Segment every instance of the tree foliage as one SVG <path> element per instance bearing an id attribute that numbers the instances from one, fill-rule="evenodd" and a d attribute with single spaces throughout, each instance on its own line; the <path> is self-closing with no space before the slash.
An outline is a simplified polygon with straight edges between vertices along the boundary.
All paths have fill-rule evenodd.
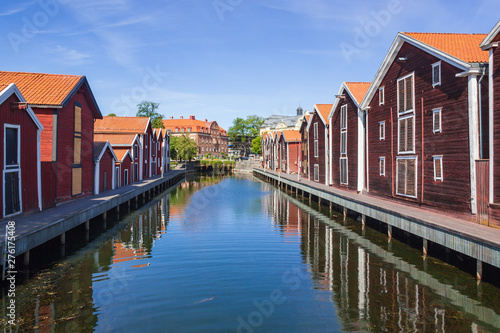
<path id="1" fill-rule="evenodd" d="M 137 117 L 150 117 L 151 119 L 153 129 L 154 128 L 164 128 L 163 121 L 162 122 L 163 115 L 162 115 L 157 111 L 159 107 L 159 103 L 157 103 L 149 101 L 143 101 L 137 105 L 138 109 L 137 113 L 136 114 Z"/>
<path id="2" fill-rule="evenodd" d="M 198 146 L 197 143 L 186 135 L 181 136 L 175 136 L 171 137 L 170 145 L 171 157 L 174 159 L 187 160 L 191 161 L 197 154 L 198 150 Z"/>
<path id="3" fill-rule="evenodd" d="M 116 117 L 116 114 L 115 113 L 111 113 L 106 116 L 110 117 Z"/>
<path id="4" fill-rule="evenodd" d="M 246 154 L 248 146 L 250 146 L 252 139 L 259 136 L 260 127 L 261 127 L 265 120 L 264 118 L 256 115 L 251 115 L 244 119 L 239 117 L 233 120 L 233 124 L 228 131 L 228 135 L 232 142 L 242 142 L 244 147 L 245 154 Z"/>
<path id="5" fill-rule="evenodd" d="M 251 147 L 251 151 L 255 154 L 261 155 L 261 136 L 257 136 L 252 140 Z"/>

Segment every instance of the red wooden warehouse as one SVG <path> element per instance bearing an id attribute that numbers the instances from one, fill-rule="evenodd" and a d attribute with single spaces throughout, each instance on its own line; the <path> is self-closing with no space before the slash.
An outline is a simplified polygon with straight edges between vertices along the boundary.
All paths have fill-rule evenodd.
<path id="1" fill-rule="evenodd" d="M 488 185 L 489 219 L 489 223 L 492 225 L 500 226 L 500 47 L 500 20 L 480 45 L 482 49 L 489 51 L 489 63 L 488 78 L 489 86 L 488 90 L 489 100 L 488 118 L 489 128 L 489 170 Z"/>
<path id="2" fill-rule="evenodd" d="M 485 74 L 489 54 L 478 47 L 486 35 L 431 33 L 398 33 L 361 104 L 362 109 L 367 110 L 367 190 L 371 193 L 419 204 L 425 204 L 439 207 L 476 213 L 476 160 L 488 157 L 487 121 L 480 121 L 483 114 L 487 114 L 487 99 L 488 79 Z"/>
<path id="3" fill-rule="evenodd" d="M 329 181 L 328 170 L 328 160 L 327 156 L 328 150 L 328 117 L 331 111 L 333 104 L 315 104 L 306 130 L 308 135 L 307 139 L 308 143 L 309 160 L 308 161 L 309 179 L 321 183 L 328 185 Z"/>
<path id="4" fill-rule="evenodd" d="M 302 122 L 299 130 L 301 139 L 301 155 L 299 159 L 300 173 L 301 176 L 307 178 L 309 174 L 308 168 L 309 164 L 308 147 L 309 147 L 308 142 L 308 134 L 307 129 L 309 121 L 311 117 L 311 114 L 307 114 L 302 118 Z"/>
<path id="5" fill-rule="evenodd" d="M 2 172 L 2 183 L 0 189 L 0 198 L 3 208 L 0 212 L 0 219 L 18 214 L 42 210 L 40 149 L 42 125 L 28 104 L 15 84 L 4 85 L 0 84 L 0 122 L 4 125 L 0 127 L 0 134 L 2 141 L 0 148 L 0 168 Z"/>
<path id="6" fill-rule="evenodd" d="M 13 72 L 0 71 L 0 84 L 6 84 L 15 83 L 45 129 L 41 133 L 42 196 L 43 206 L 48 208 L 56 203 L 91 194 L 93 186 L 93 165 L 92 161 L 94 120 L 103 118 L 85 76 Z"/>
<path id="7" fill-rule="evenodd" d="M 109 142 L 102 142 L 96 141 L 93 145 L 93 152 L 94 170 L 95 174 L 94 179 L 95 183 L 94 185 L 94 189 L 95 195 L 105 191 L 115 188 L 115 179 L 116 175 L 115 170 L 115 166 L 117 158 Z"/>
<path id="8" fill-rule="evenodd" d="M 300 160 L 301 150 L 301 135 L 299 131 L 289 130 L 284 130 L 280 132 L 279 144 L 285 147 L 283 148 L 282 159 L 284 162 L 284 168 L 280 171 L 288 173 L 298 173 L 298 168 Z"/>
<path id="9" fill-rule="evenodd" d="M 364 189 L 365 167 L 365 115 L 359 106 L 365 95 L 371 83 L 361 82 L 343 82 L 340 88 L 331 112 L 329 116 L 330 144 L 331 149 L 330 158 L 330 183 L 337 186 L 345 187 L 360 192 Z"/>
<path id="10" fill-rule="evenodd" d="M 132 182 L 133 167 L 132 160 L 132 155 L 129 149 L 125 148 L 117 148 L 113 150 L 117 158 L 116 167 L 115 186 L 120 187 L 128 185 Z"/>

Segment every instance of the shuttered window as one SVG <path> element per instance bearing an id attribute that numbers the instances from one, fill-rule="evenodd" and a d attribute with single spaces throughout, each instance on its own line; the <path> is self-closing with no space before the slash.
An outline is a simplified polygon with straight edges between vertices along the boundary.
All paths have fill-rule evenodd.
<path id="1" fill-rule="evenodd" d="M 314 155 L 315 157 L 319 157 L 318 141 L 319 140 L 315 140 L 314 143 Z"/>
<path id="2" fill-rule="evenodd" d="M 81 148 L 82 132 L 81 111 L 81 106 L 77 105 L 75 105 L 74 112 L 74 159 L 73 164 L 81 164 Z"/>
<path id="3" fill-rule="evenodd" d="M 440 85 L 441 85 L 441 62 L 437 62 L 437 63 L 432 64 L 432 81 L 433 87 Z"/>
<path id="4" fill-rule="evenodd" d="M 345 155 L 346 153 L 347 155 L 347 105 L 343 105 L 341 108 L 341 117 L 340 126 L 341 130 L 340 137 L 340 153 Z"/>
<path id="5" fill-rule="evenodd" d="M 407 117 L 398 119 L 399 127 L 398 125 L 399 130 L 398 137 L 398 149 L 399 153 L 414 153 L 415 145 L 414 139 L 415 121 L 415 116 L 411 116 Z"/>
<path id="6" fill-rule="evenodd" d="M 413 74 L 405 77 L 398 80 L 397 84 L 398 86 L 398 113 L 406 113 L 414 111 L 414 85 Z"/>
<path id="7" fill-rule="evenodd" d="M 83 168 L 80 167 L 76 168 L 72 168 L 72 195 L 74 196 L 82 193 L 82 169 Z"/>
<path id="8" fill-rule="evenodd" d="M 314 139 L 318 139 L 318 123 L 314 123 Z"/>
<path id="9" fill-rule="evenodd" d="M 417 161 L 416 157 L 414 158 L 397 158 L 397 194 L 400 195 L 412 197 L 416 197 L 417 195 L 416 181 Z"/>
<path id="10" fill-rule="evenodd" d="M 381 176 L 385 176 L 385 157 L 379 157 L 379 175 Z"/>
<path id="11" fill-rule="evenodd" d="M 443 181 L 443 170 L 442 157 L 444 156 L 433 156 L 434 172 L 434 180 L 437 181 Z"/>
<path id="12" fill-rule="evenodd" d="M 435 109 L 432 111 L 433 117 L 433 131 L 434 133 L 438 133 L 441 132 L 441 109 Z"/>
<path id="13" fill-rule="evenodd" d="M 320 165 L 316 164 L 314 166 L 314 181 L 318 182 L 319 180 L 319 166 Z"/>
<path id="14" fill-rule="evenodd" d="M 384 91 L 384 87 L 380 87 L 382 88 L 379 88 L 379 105 L 383 105 L 385 101 Z"/>
<path id="15" fill-rule="evenodd" d="M 341 129 L 346 129 L 347 127 L 347 105 L 343 105 L 342 107 L 341 105 L 341 120 L 340 125 Z"/>
<path id="16" fill-rule="evenodd" d="M 346 154 L 347 140 L 347 132 L 343 131 L 344 132 L 341 132 L 340 152 L 342 154 Z"/>
<path id="17" fill-rule="evenodd" d="M 383 122 L 379 122 L 379 140 L 385 140 L 385 121 L 381 121 Z"/>
<path id="18" fill-rule="evenodd" d="M 340 158 L 340 183 L 343 185 L 347 185 L 348 183 L 348 162 L 347 157 L 342 157 L 344 158 Z"/>

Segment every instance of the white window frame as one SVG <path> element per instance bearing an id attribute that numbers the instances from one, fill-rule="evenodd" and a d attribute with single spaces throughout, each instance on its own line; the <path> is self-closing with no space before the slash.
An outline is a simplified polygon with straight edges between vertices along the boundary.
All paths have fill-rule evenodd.
<path id="1" fill-rule="evenodd" d="M 385 170 L 386 163 L 385 165 L 385 157 L 379 157 L 379 175 L 383 177 L 387 176 L 386 175 Z"/>
<path id="2" fill-rule="evenodd" d="M 408 115 L 400 118 L 398 120 L 398 154 L 415 154 L 415 135 L 416 121 L 415 116 L 413 113 L 412 115 Z M 409 118 L 413 118 L 413 149 L 410 151 L 401 151 L 400 142 L 400 134 L 401 136 L 400 129 L 400 122 L 407 119 L 411 119 Z"/>
<path id="3" fill-rule="evenodd" d="M 396 193 L 397 195 L 412 198 L 417 198 L 418 196 L 418 180 L 417 176 L 418 172 L 418 156 L 401 156 L 396 158 Z M 399 175 L 399 168 L 398 161 L 401 160 L 407 160 L 409 159 L 414 159 L 415 161 L 415 196 L 413 196 L 405 194 L 398 193 Z"/>
<path id="4" fill-rule="evenodd" d="M 126 169 L 124 171 L 124 182 L 123 186 L 125 186 L 129 184 L 129 178 L 128 180 L 129 175 L 129 171 L 130 170 Z"/>
<path id="5" fill-rule="evenodd" d="M 344 156 L 346 157 L 340 157 L 340 163 L 339 167 L 340 171 L 340 181 L 341 185 L 348 185 L 348 173 L 349 175 L 348 168 L 348 157 Z M 342 160 L 345 160 L 346 176 L 345 182 L 342 181 Z"/>
<path id="6" fill-rule="evenodd" d="M 415 79 L 414 72 L 411 73 L 398 79 L 396 87 L 397 91 L 397 103 L 398 117 L 410 113 L 414 113 L 415 109 Z M 400 112 L 400 108 L 399 101 L 400 103 L 399 92 L 399 82 L 404 80 L 409 77 L 412 77 L 412 84 L 413 90 L 412 94 L 413 102 L 412 100 L 413 109 L 408 110 Z M 406 85 L 405 88 L 406 90 Z"/>
<path id="7" fill-rule="evenodd" d="M 4 149 L 3 164 L 4 168 L 2 177 L 3 177 L 2 191 L 3 197 L 3 216 L 4 218 L 17 215 L 23 213 L 22 190 L 22 184 L 21 161 L 21 126 L 14 124 L 10 124 L 4 123 Z M 14 172 L 18 172 L 19 181 L 18 185 L 19 197 L 19 211 L 13 213 L 8 215 L 5 214 L 5 207 L 6 209 L 5 201 L 6 197 L 5 192 L 5 175 L 8 173 L 12 173 Z M 17 129 L 18 138 L 17 136 L 18 143 L 17 146 L 17 164 L 9 167 L 7 170 L 6 157 L 6 128 L 12 128 Z"/>
<path id="8" fill-rule="evenodd" d="M 441 86 L 442 80 L 441 61 L 439 61 L 433 64 L 432 65 L 432 84 L 433 88 L 437 86 Z M 439 81 L 435 82 L 434 71 L 435 67 L 438 67 L 439 69 Z"/>
<path id="9" fill-rule="evenodd" d="M 433 161 L 434 177 L 434 181 L 439 181 L 443 182 L 444 177 L 443 168 L 443 155 L 437 155 L 433 156 Z M 441 167 L 441 176 L 439 177 L 436 176 L 436 162 L 440 163 Z"/>
<path id="10" fill-rule="evenodd" d="M 342 130 L 340 134 L 340 154 L 343 155 L 347 155 L 347 132 L 346 130 Z M 344 147 L 342 144 L 342 138 L 345 137 Z M 343 150 L 344 148 L 344 152 Z"/>
<path id="11" fill-rule="evenodd" d="M 442 131 L 442 108 L 432 109 L 433 125 L 433 133 L 441 133 Z M 438 114 L 439 118 L 439 128 L 436 128 L 435 119 L 435 114 Z"/>
<path id="12" fill-rule="evenodd" d="M 340 129 L 343 130 L 347 129 L 347 104 L 345 104 L 341 106 L 341 114 L 340 125 Z"/>
<path id="13" fill-rule="evenodd" d="M 384 87 L 380 87 L 379 90 L 379 105 L 384 105 L 385 99 L 385 92 Z"/>
<path id="14" fill-rule="evenodd" d="M 315 182 L 319 182 L 319 164 L 314 164 L 314 180 Z"/>
<path id="15" fill-rule="evenodd" d="M 316 121 L 314 124 L 314 138 L 315 140 L 318 139 L 318 124 Z"/>
<path id="16" fill-rule="evenodd" d="M 385 121 L 381 121 L 380 123 L 379 121 L 379 140 L 382 141 L 380 140 L 385 140 Z"/>
<path id="17" fill-rule="evenodd" d="M 318 140 L 314 140 L 314 154 L 315 158 L 318 158 L 319 156 L 319 147 Z"/>

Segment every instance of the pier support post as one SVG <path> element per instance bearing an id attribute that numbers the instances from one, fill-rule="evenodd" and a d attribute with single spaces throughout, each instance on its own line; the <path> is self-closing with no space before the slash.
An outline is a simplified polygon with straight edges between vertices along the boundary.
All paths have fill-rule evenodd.
<path id="1" fill-rule="evenodd" d="M 131 204 L 131 200 L 128 200 L 127 203 L 127 213 L 130 213 Z"/>
<path id="2" fill-rule="evenodd" d="M 320 209 L 321 205 L 321 197 L 318 197 L 318 206 Z"/>
<path id="3" fill-rule="evenodd" d="M 347 214 L 347 208 L 345 207 L 343 207 L 343 216 L 344 222 L 346 220 Z"/>
<path id="4" fill-rule="evenodd" d="M 88 231 L 90 230 L 90 221 L 88 220 L 86 221 L 85 222 L 85 230 Z"/>
<path id="5" fill-rule="evenodd" d="M 309 193 L 309 203 L 311 203 L 312 199 L 312 195 L 313 194 Z"/>
<path id="6" fill-rule="evenodd" d="M 428 254 L 428 240 L 424 239 L 423 240 L 423 250 L 424 258 L 425 260 Z"/>
<path id="7" fill-rule="evenodd" d="M 477 269 L 477 280 L 480 281 L 482 280 L 483 272 L 483 265 L 481 260 L 477 260 L 477 265 L 476 263 Z"/>
<path id="8" fill-rule="evenodd" d="M 103 229 L 106 230 L 107 228 L 107 223 L 106 219 L 103 219 Z"/>
<path id="9" fill-rule="evenodd" d="M 116 208 L 117 219 L 121 218 L 120 217 L 120 205 L 117 205 Z"/>
<path id="10" fill-rule="evenodd" d="M 362 214 L 361 219 L 362 224 L 363 228 L 364 229 L 366 225 L 366 215 L 364 214 Z"/>
<path id="11" fill-rule="evenodd" d="M 65 245 L 66 241 L 65 233 L 62 233 L 60 236 L 61 245 Z"/>
<path id="12" fill-rule="evenodd" d="M 387 235 L 388 233 L 388 241 L 390 242 L 392 238 L 392 226 L 390 225 L 388 225 L 387 229 L 388 227 Z"/>
<path id="13" fill-rule="evenodd" d="M 332 211 L 332 203 L 330 200 L 329 205 L 329 210 L 331 214 Z"/>
<path id="14" fill-rule="evenodd" d="M 25 266 L 29 266 L 30 262 L 30 252 L 29 250 L 24 253 L 24 255 L 23 262 Z"/>
<path id="15" fill-rule="evenodd" d="M 103 221 L 106 221 L 107 219 L 107 211 L 103 213 Z"/>

